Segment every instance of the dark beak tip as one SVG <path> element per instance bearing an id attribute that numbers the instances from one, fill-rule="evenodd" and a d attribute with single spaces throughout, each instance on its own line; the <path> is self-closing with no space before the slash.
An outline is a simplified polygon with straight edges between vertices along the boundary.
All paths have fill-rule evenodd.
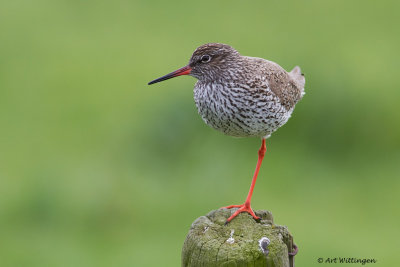
<path id="1" fill-rule="evenodd" d="M 156 83 L 159 82 L 159 79 L 158 79 L 148 82 L 148 85 L 151 85 Z"/>

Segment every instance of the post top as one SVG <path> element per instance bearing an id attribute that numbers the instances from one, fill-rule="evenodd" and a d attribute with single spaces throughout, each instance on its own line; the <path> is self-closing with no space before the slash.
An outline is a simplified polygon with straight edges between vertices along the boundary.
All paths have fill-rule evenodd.
<path id="1" fill-rule="evenodd" d="M 263 210 L 255 211 L 256 215 L 261 217 L 260 221 L 255 221 L 248 213 L 241 213 L 233 220 L 229 224 L 225 225 L 225 220 L 237 209 L 220 209 L 211 211 L 207 215 L 197 218 L 192 224 L 184 244 L 182 252 L 182 266 L 231 266 L 252 264 L 250 266 L 261 266 L 290 267 L 289 262 L 288 247 L 290 252 L 293 248 L 293 239 L 286 226 L 281 226 L 273 224 L 273 217 L 271 212 Z"/>

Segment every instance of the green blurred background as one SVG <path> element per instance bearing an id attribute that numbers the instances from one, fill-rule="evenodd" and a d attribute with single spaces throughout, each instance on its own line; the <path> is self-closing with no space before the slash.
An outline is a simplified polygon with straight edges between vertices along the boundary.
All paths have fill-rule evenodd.
<path id="1" fill-rule="evenodd" d="M 322 266 L 316 262 L 319 257 L 346 257 L 375 258 L 379 262 L 370 266 L 395 266 L 398 262 L 400 163 L 399 1 L 212 1 L 15 1 L 0 2 L 0 266 L 179 266 L 181 247 L 192 220 L 224 205 L 243 203 L 257 159 L 258 139 L 237 139 L 226 136 L 206 126 L 198 115 L 193 100 L 194 78 L 182 77 L 148 87 L 147 82 L 185 65 L 195 48 L 206 42 L 228 43 L 245 55 L 263 57 L 277 62 L 287 70 L 299 64 L 306 75 L 306 97 L 298 104 L 290 121 L 267 141 L 268 150 L 253 197 L 253 208 L 272 210 L 277 224 L 288 225 L 300 249 L 296 262 L 298 266 Z"/>

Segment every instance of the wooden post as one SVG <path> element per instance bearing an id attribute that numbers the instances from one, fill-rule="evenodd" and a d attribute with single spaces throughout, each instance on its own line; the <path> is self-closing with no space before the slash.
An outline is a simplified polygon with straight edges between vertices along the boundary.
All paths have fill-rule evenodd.
<path id="1" fill-rule="evenodd" d="M 212 211 L 205 216 L 200 217 L 194 221 L 185 240 L 182 251 L 182 266 L 186 267 L 205 266 L 209 267 L 216 266 L 253 266 L 276 267 L 294 267 L 294 256 L 297 252 L 297 248 L 293 242 L 293 238 L 285 226 L 274 225 L 272 214 L 268 211 L 255 211 L 256 215 L 262 218 L 258 223 L 248 213 L 241 213 L 226 226 L 224 221 L 237 209 L 220 209 Z"/>

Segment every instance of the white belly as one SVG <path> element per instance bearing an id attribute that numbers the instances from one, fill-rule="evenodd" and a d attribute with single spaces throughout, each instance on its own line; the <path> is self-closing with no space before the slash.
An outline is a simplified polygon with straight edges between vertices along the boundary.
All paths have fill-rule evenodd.
<path id="1" fill-rule="evenodd" d="M 267 137 L 288 121 L 293 110 L 287 110 L 281 105 L 279 100 L 268 88 L 260 90 L 240 88 L 236 88 L 224 87 L 220 84 L 209 84 L 205 85 L 198 82 L 194 89 L 194 98 L 199 113 L 207 124 L 219 131 L 231 136 L 240 137 Z"/>

